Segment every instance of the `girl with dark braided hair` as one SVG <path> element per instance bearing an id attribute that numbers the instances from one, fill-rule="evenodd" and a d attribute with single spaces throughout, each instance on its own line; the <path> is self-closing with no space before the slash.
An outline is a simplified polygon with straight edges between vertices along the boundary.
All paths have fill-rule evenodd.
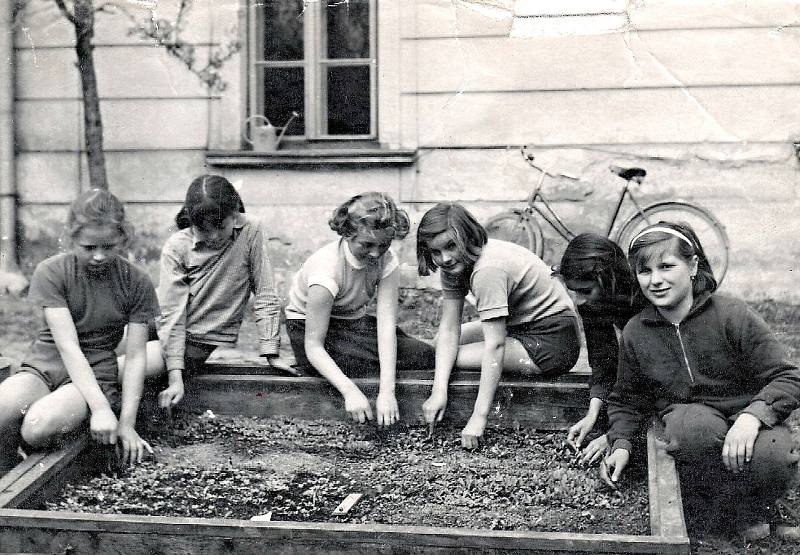
<path id="1" fill-rule="evenodd" d="M 634 277 L 624 254 L 618 245 L 605 237 L 591 233 L 584 233 L 574 238 L 567 246 L 557 272 L 571 292 L 582 321 L 592 373 L 589 407 L 585 416 L 568 430 L 567 441 L 572 447 L 579 450 L 587 436 L 598 424 L 606 421 L 604 405 L 616 378 L 618 347 L 617 337 L 631 317 L 643 309 L 646 303 L 643 297 L 637 294 Z M 583 462 L 594 462 L 602 456 L 608 444 L 604 434 L 589 443 L 582 451 Z"/>

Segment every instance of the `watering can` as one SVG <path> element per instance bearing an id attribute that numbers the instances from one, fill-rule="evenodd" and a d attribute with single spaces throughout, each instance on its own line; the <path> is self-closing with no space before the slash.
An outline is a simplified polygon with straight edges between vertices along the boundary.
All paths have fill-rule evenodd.
<path id="1" fill-rule="evenodd" d="M 271 152 L 277 150 L 283 137 L 292 121 L 299 115 L 297 112 L 292 112 L 291 116 L 284 127 L 277 127 L 272 125 L 268 118 L 262 115 L 256 115 L 249 117 L 246 121 L 246 128 L 243 136 L 246 142 L 251 145 L 254 151 L 261 152 Z"/>

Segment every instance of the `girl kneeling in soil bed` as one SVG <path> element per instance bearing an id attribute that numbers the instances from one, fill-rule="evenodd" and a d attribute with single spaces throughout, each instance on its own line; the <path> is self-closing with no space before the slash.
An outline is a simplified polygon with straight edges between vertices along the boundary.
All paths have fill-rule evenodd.
<path id="1" fill-rule="evenodd" d="M 327 379 L 344 397 L 345 409 L 353 420 L 362 423 L 373 418 L 373 413 L 367 398 L 350 378 L 380 372 L 380 386 L 376 402 L 377 424 L 392 425 L 400 418 L 395 393 L 396 370 L 431 368 L 434 362 L 434 350 L 430 345 L 407 335 L 397 327 L 399 268 L 398 258 L 390 247 L 393 240 L 405 238 L 409 230 L 409 219 L 405 212 L 397 208 L 393 200 L 383 193 L 367 192 L 353 197 L 334 210 L 328 224 L 341 238 L 324 246 L 309 257 L 294 277 L 286 310 L 287 330 L 299 367 L 317 372 Z M 377 296 L 376 317 L 367 313 L 367 306 Z"/>
<path id="2" fill-rule="evenodd" d="M 97 443 L 121 446 L 122 461 L 129 464 L 140 462 L 150 447 L 134 429 L 144 380 L 148 323 L 156 316 L 158 309 L 155 291 L 148 275 L 119 255 L 132 234 L 122 203 L 115 196 L 105 190 L 93 189 L 79 195 L 70 207 L 67 229 L 72 242 L 72 252 L 51 256 L 37 266 L 32 277 L 29 295 L 30 302 L 43 309 L 43 324 L 22 365 L 0 385 L 0 476 L 17 462 L 17 449 L 21 440 L 36 449 L 75 430 L 89 418 L 90 435 Z M 121 397 L 118 382 L 120 371 L 114 351 L 128 325 L 128 337 Z"/>
<path id="3" fill-rule="evenodd" d="M 558 270 L 558 274 L 572 294 L 582 321 L 592 375 L 590 391 L 590 403 L 586 415 L 568 430 L 567 441 L 576 451 L 580 449 L 584 440 L 599 421 L 605 426 L 606 418 L 604 405 L 616 379 L 618 359 L 618 347 L 617 332 L 622 330 L 630 318 L 646 307 L 647 301 L 641 294 L 625 255 L 617 244 L 605 237 L 591 233 L 583 233 L 571 240 L 562 257 Z M 592 463 L 604 456 L 607 445 L 607 438 L 604 434 L 590 442 L 582 452 L 582 462 Z"/>
<path id="4" fill-rule="evenodd" d="M 769 535 L 766 507 L 783 493 L 797 469 L 790 429 L 783 422 L 800 403 L 800 374 L 766 324 L 744 301 L 715 293 L 716 281 L 695 232 L 686 225 L 661 222 L 642 231 L 632 240 L 628 257 L 642 291 L 651 305 L 629 321 L 623 331 L 617 381 L 609 398 L 608 412 L 610 423 L 608 438 L 612 450 L 601 466 L 601 477 L 611 485 L 618 481 L 629 460 L 632 440 L 648 412 L 656 412 L 664 424 L 668 451 L 675 457 L 682 480 L 691 484 L 690 493 L 706 493 L 720 509 L 733 509 L 736 528 L 747 540 Z"/>
<path id="5" fill-rule="evenodd" d="M 526 377 L 555 376 L 569 371 L 577 361 L 580 346 L 577 319 L 566 291 L 559 281 L 552 277 L 550 268 L 534 253 L 511 243 L 487 238 L 485 230 L 463 206 L 455 203 L 440 203 L 428 211 L 420 222 L 417 235 L 417 257 L 421 276 L 440 269 L 443 294 L 442 313 L 437 340 L 434 381 L 431 394 L 423 405 L 425 419 L 430 423 L 442 420 L 445 411 L 449 378 L 454 365 L 460 368 L 480 368 L 481 374 L 478 393 L 472 415 L 462 432 L 462 447 L 477 448 L 484 431 L 490 409 L 502 372 L 511 372 Z M 469 292 L 473 293 L 480 321 L 461 325 L 464 298 Z"/>
<path id="6" fill-rule="evenodd" d="M 196 374 L 217 346 L 235 345 L 250 295 L 254 295 L 253 307 L 259 338 L 259 353 L 274 368 L 291 373 L 291 368 L 278 357 L 281 302 L 276 292 L 263 224 L 244 215 L 244 205 L 237 191 L 226 178 L 216 175 L 204 175 L 195 179 L 188 188 L 184 205 L 175 218 L 179 231 L 167 240 L 162 250 L 159 288 L 158 292 L 161 305 L 158 332 L 168 375 L 168 387 L 159 394 L 159 404 L 165 408 L 177 404 L 184 396 L 183 373 Z M 163 371 L 162 356 L 155 341 L 150 344 L 158 352 L 148 354 L 148 376 Z"/>

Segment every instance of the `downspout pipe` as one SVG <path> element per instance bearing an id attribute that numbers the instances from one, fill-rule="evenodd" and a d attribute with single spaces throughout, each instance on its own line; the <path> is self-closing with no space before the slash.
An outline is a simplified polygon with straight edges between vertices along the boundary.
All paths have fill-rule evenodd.
<path id="1" fill-rule="evenodd" d="M 0 293 L 21 294 L 27 287 L 28 282 L 22 274 L 18 265 L 17 244 L 17 195 L 15 161 L 15 54 L 14 49 L 15 7 L 18 2 L 12 1 L 0 2 L 0 79 Z"/>

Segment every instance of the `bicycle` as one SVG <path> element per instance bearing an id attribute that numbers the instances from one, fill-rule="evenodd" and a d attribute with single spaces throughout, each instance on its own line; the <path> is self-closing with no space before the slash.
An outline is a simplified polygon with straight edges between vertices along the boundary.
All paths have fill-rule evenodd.
<path id="1" fill-rule="evenodd" d="M 724 226 L 705 208 L 683 201 L 664 201 L 641 207 L 630 189 L 632 184 L 641 184 L 647 171 L 639 167 L 623 168 L 611 165 L 609 169 L 625 181 L 605 233 L 610 238 L 626 250 L 632 238 L 647 225 L 663 221 L 688 223 L 698 235 L 718 283 L 722 283 L 728 266 L 729 241 Z M 525 207 L 504 212 L 490 218 L 484 227 L 490 237 L 516 243 L 530 250 L 541 257 L 544 250 L 543 230 L 536 219 L 536 213 L 545 221 L 565 240 L 570 240 L 576 236 L 557 215 L 541 192 L 545 177 L 557 178 L 562 177 L 578 181 L 576 177 L 566 174 L 549 172 L 535 164 L 535 156 L 528 151 L 526 146 L 521 146 L 521 152 L 526 162 L 540 173 L 538 184 L 529 196 Z M 616 226 L 621 207 L 627 196 L 636 210 L 632 217 L 619 226 Z"/>

